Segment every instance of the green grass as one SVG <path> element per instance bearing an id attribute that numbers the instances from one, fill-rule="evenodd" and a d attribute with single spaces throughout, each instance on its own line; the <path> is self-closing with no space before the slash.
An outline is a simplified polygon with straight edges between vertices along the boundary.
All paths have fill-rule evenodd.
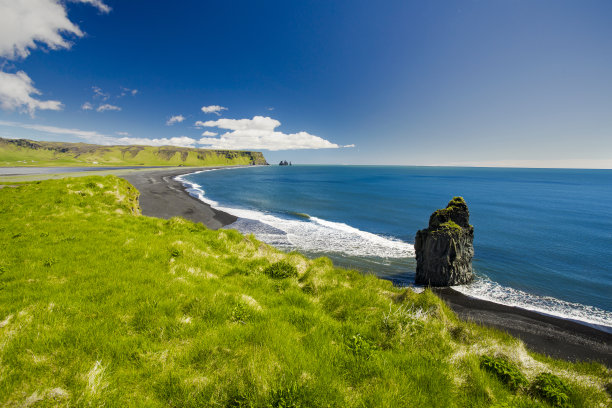
<path id="1" fill-rule="evenodd" d="M 531 381 L 542 371 L 552 371 L 571 387 L 570 402 L 577 407 L 607 406 L 612 402 L 603 387 L 611 381 L 609 371 L 599 364 L 571 364 L 528 353 L 520 342 L 506 334 L 461 321 L 429 290 L 418 294 L 367 274 L 335 267 L 328 258 L 310 260 L 297 253 L 285 254 L 234 230 L 213 231 L 183 219 L 162 220 L 139 215 L 136 190 L 123 179 L 111 176 L 74 178 L 21 184 L 0 191 L 0 406 L 51 406 L 164 407 L 216 406 L 297 407 L 339 406 L 430 407 L 546 406 L 527 393 L 516 393 L 480 367 L 480 355 L 506 355 Z"/>
<path id="2" fill-rule="evenodd" d="M 529 384 L 527 380 L 517 367 L 506 359 L 499 357 L 497 358 L 483 355 L 480 360 L 480 367 L 497 377 L 500 381 L 508 386 L 513 391 L 526 387 Z"/>

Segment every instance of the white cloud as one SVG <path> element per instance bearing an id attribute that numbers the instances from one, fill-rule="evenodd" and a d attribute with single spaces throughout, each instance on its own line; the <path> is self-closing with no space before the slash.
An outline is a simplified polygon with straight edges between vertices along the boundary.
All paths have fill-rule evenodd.
<path id="1" fill-rule="evenodd" d="M 105 101 L 109 99 L 110 98 L 110 94 L 103 92 L 101 88 L 96 86 L 92 86 L 92 89 L 94 93 L 94 99 L 100 99 L 103 101 Z"/>
<path id="2" fill-rule="evenodd" d="M 140 138 L 120 138 L 116 139 L 113 143 L 117 144 L 138 145 L 161 146 L 168 146 L 191 147 L 195 147 L 195 144 L 197 144 L 197 140 L 184 136 L 179 137 L 165 138 L 154 139 Z"/>
<path id="3" fill-rule="evenodd" d="M 82 110 L 91 110 L 93 109 L 93 105 L 89 102 L 85 102 L 81 107 Z"/>
<path id="4" fill-rule="evenodd" d="M 348 148 L 354 148 L 355 146 L 355 144 L 348 144 L 350 145 L 345 145 L 341 147 Z"/>
<path id="5" fill-rule="evenodd" d="M 105 4 L 100 0 L 71 0 L 75 2 L 85 3 L 89 4 L 97 8 L 100 12 L 105 13 L 109 13 L 111 10 L 111 8 Z"/>
<path id="6" fill-rule="evenodd" d="M 205 127 L 217 127 L 222 129 L 237 130 L 249 130 L 253 129 L 273 131 L 277 127 L 281 125 L 280 121 L 268 117 L 256 116 L 251 119 L 220 119 L 213 121 L 197 121 L 194 126 Z"/>
<path id="7" fill-rule="evenodd" d="M 117 134 L 117 135 L 126 137 L 131 136 L 130 133 L 121 131 L 116 131 L 115 134 Z"/>
<path id="8" fill-rule="evenodd" d="M 103 134 L 93 131 L 85 131 L 78 129 L 63 128 L 51 126 L 0 121 L 0 125 L 18 127 L 58 135 L 65 135 L 78 137 L 92 143 L 107 145 L 131 145 L 135 144 L 157 146 L 169 145 L 187 147 L 198 147 L 218 149 L 234 149 L 279 150 L 338 148 L 342 147 L 317 136 L 302 132 L 287 134 L 270 129 L 270 125 L 266 126 L 261 125 L 266 122 L 281 125 L 278 121 L 268 118 L 256 118 L 251 119 L 235 120 L 234 123 L 222 122 L 224 126 L 230 126 L 236 129 L 216 137 L 216 133 L 207 131 L 203 132 L 203 137 L 198 140 L 186 136 L 152 139 L 131 137 L 118 131 L 117 134 L 125 137 L 116 137 Z M 249 121 L 253 124 L 258 124 L 251 127 L 244 127 L 244 121 Z"/>
<path id="9" fill-rule="evenodd" d="M 119 97 L 122 97 L 128 94 L 134 96 L 139 92 L 137 89 L 133 89 L 122 87 L 121 88 L 122 91 Z"/>
<path id="10" fill-rule="evenodd" d="M 64 5 L 55 0 L 0 0 L 0 56 L 10 59 L 24 58 L 28 56 L 32 50 L 43 44 L 51 49 L 70 48 L 71 43 L 64 38 L 65 34 L 79 37 L 83 36 L 83 32 L 68 19 Z"/>
<path id="11" fill-rule="evenodd" d="M 201 136 L 205 136 L 209 137 L 218 135 L 218 133 L 209 131 L 204 131 L 201 135 Z"/>
<path id="12" fill-rule="evenodd" d="M 196 122 L 196 126 L 209 127 L 216 127 L 231 130 L 217 137 L 203 137 L 197 142 L 209 148 L 220 149 L 258 149 L 275 150 L 310 149 L 339 148 L 340 146 L 317 136 L 304 132 L 287 134 L 274 130 L 282 124 L 278 121 L 269 117 L 256 116 L 251 119 L 221 119 L 214 121 Z"/>
<path id="13" fill-rule="evenodd" d="M 218 115 L 220 115 L 220 112 L 226 110 L 228 110 L 228 108 L 217 105 L 211 105 L 209 106 L 204 106 L 201 108 L 202 112 L 207 113 L 214 113 Z"/>
<path id="14" fill-rule="evenodd" d="M 10 60 L 27 57 L 33 49 L 45 46 L 49 49 L 71 48 L 71 44 L 65 36 L 83 37 L 84 33 L 78 27 L 68 19 L 64 3 L 57 0 L 0 0 L 0 56 Z M 20 71 L 15 74 L 4 73 L 0 69 L 0 107 L 3 109 L 27 111 L 33 116 L 36 109 L 61 110 L 62 104 L 58 101 L 42 101 L 31 97 L 42 93 L 33 87 L 33 82 L 25 72 Z M 71 0 L 77 2 L 88 3 L 104 12 L 109 12 L 110 8 L 104 4 L 102 0 Z"/>
<path id="15" fill-rule="evenodd" d="M 175 123 L 180 123 L 184 121 L 185 119 L 186 118 L 182 115 L 176 115 L 171 117 L 167 120 L 166 125 L 172 125 Z"/>
<path id="16" fill-rule="evenodd" d="M 74 136 L 95 144 L 110 145 L 135 145 L 166 146 L 193 147 L 197 144 L 197 140 L 184 136 L 168 138 L 151 139 L 145 138 L 123 137 L 116 137 L 110 136 L 94 131 L 88 131 L 70 128 L 64 128 L 52 126 L 32 124 L 27 124 L 18 122 L 0 121 L 0 126 L 16 127 L 61 136 Z"/>
<path id="17" fill-rule="evenodd" d="M 37 109 L 46 110 L 61 110 L 63 106 L 60 101 L 51 100 L 43 101 L 36 99 L 31 95 L 39 95 L 42 93 L 33 86 L 33 82 L 29 76 L 24 72 L 20 71 L 14 74 L 7 73 L 0 71 L 0 108 L 7 110 L 18 110 L 22 112 L 28 112 L 32 117 Z"/>
<path id="18" fill-rule="evenodd" d="M 100 105 L 96 110 L 97 112 L 112 111 L 121 111 L 122 109 L 123 108 L 114 105 L 108 104 L 102 104 L 104 105 Z"/>

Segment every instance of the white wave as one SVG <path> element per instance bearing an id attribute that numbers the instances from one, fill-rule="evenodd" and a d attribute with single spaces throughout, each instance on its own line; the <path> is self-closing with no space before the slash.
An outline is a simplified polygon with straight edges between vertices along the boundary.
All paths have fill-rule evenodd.
<path id="1" fill-rule="evenodd" d="M 509 306 L 512 306 L 566 319 L 584 322 L 606 328 L 612 331 L 612 313 L 592 306 L 569 302 L 551 297 L 540 296 L 532 294 L 519 290 L 503 286 L 487 278 L 479 278 L 470 284 L 452 287 L 457 291 L 469 296 Z"/>
<path id="2" fill-rule="evenodd" d="M 260 240 L 276 247 L 290 250 L 294 249 L 314 253 L 337 253 L 343 255 L 363 257 L 396 258 L 406 258 L 416 256 L 413 245 L 393 238 L 381 236 L 355 228 L 343 223 L 332 222 L 315 217 L 299 220 L 284 218 L 254 210 L 226 207 L 206 197 L 203 187 L 178 175 L 176 179 L 184 184 L 190 194 L 217 209 L 234 215 L 240 219 L 230 226 L 244 233 L 252 233 Z M 565 301 L 551 297 L 539 296 L 515 289 L 503 286 L 487 278 L 479 278 L 470 284 L 452 287 L 457 291 L 472 297 L 497 303 L 529 310 L 544 314 L 595 325 L 612 333 L 612 313 L 595 307 Z M 422 288 L 414 286 L 413 290 L 420 292 Z M 217 170 L 211 169 L 196 172 L 191 174 Z"/>
<path id="3" fill-rule="evenodd" d="M 335 253 L 352 256 L 390 258 L 403 258 L 415 256 L 413 245 L 390 237 L 385 237 L 357 229 L 346 224 L 333 222 L 315 217 L 299 220 L 254 210 L 228 207 L 221 205 L 205 196 L 205 192 L 199 185 L 180 176 L 175 179 L 186 185 L 189 193 L 217 209 L 232 214 L 240 219 L 230 226 L 246 233 L 253 233 L 258 239 L 275 246 L 287 249 L 295 249 L 312 253 Z"/>

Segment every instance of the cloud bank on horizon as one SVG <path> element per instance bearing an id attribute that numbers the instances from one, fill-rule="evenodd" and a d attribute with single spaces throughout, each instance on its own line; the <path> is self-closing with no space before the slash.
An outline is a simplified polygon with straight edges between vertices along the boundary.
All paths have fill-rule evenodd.
<path id="1" fill-rule="evenodd" d="M 7 121 L 0 120 L 0 126 L 18 128 L 40 132 L 52 135 L 77 137 L 91 143 L 105 145 L 130 145 L 173 146 L 211 149 L 234 150 L 269 150 L 273 151 L 286 150 L 315 149 L 325 149 L 347 147 L 354 147 L 354 145 L 340 146 L 319 137 L 303 132 L 292 134 L 286 134 L 273 130 L 281 124 L 272 118 L 256 116 L 252 119 L 220 119 L 223 124 L 219 126 L 218 121 L 196 122 L 199 126 L 218 127 L 226 125 L 225 129 L 236 127 L 232 132 L 228 132 L 216 138 L 217 133 L 209 131 L 202 132 L 203 138 L 197 139 L 185 136 L 152 139 L 148 138 L 130 137 L 128 132 L 116 132 L 114 133 L 125 137 L 116 137 L 94 131 L 35 124 Z M 241 124 L 233 126 L 232 122 Z"/>
<path id="2" fill-rule="evenodd" d="M 339 145 L 303 131 L 290 134 L 275 131 L 281 122 L 268 117 L 255 116 L 251 119 L 220 119 L 216 121 L 196 121 L 196 127 L 214 127 L 231 130 L 218 137 L 216 132 L 204 131 L 199 139 L 184 136 L 154 139 L 131 137 L 125 132 L 114 132 L 124 137 L 115 137 L 92 131 L 16 122 L 0 121 L 0 125 L 27 129 L 62 136 L 70 136 L 101 144 L 140 144 L 156 146 L 167 145 L 221 149 L 265 149 L 270 150 L 339 148 Z M 36 49 L 58 50 L 72 48 L 71 38 L 81 38 L 86 34 L 69 19 L 65 5 L 57 0 L 0 0 L 0 57 L 10 61 L 24 60 Z M 23 70 L 11 74 L 0 69 L 0 109 L 28 113 L 33 119 L 37 110 L 61 111 L 64 107 L 61 101 L 38 99 L 42 92 L 34 87 L 34 82 Z M 102 113 L 110 111 L 121 112 L 123 108 L 108 102 L 112 95 L 92 85 L 93 97 L 81 105 L 80 110 Z M 112 9 L 101 0 L 70 0 L 91 5 L 103 13 L 109 13 Z M 220 115 L 229 108 L 219 105 L 201 106 L 201 113 Z M 186 117 L 180 114 L 170 117 L 166 122 L 167 127 L 184 121 Z M 121 86 L 121 93 L 114 98 L 119 98 L 129 95 L 134 96 L 140 91 Z"/>

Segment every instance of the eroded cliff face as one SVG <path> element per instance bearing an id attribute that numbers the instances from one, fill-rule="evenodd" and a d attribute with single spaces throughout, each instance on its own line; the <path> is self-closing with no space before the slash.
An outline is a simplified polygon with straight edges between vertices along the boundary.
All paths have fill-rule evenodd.
<path id="1" fill-rule="evenodd" d="M 416 275 L 416 283 L 431 286 L 449 286 L 469 283 L 473 278 L 472 268 L 474 228 L 469 223 L 469 211 L 466 203 L 462 197 L 454 197 L 448 204 L 446 208 L 435 211 L 430 217 L 428 228 L 418 231 L 416 235 L 415 246 L 417 264 Z"/>

